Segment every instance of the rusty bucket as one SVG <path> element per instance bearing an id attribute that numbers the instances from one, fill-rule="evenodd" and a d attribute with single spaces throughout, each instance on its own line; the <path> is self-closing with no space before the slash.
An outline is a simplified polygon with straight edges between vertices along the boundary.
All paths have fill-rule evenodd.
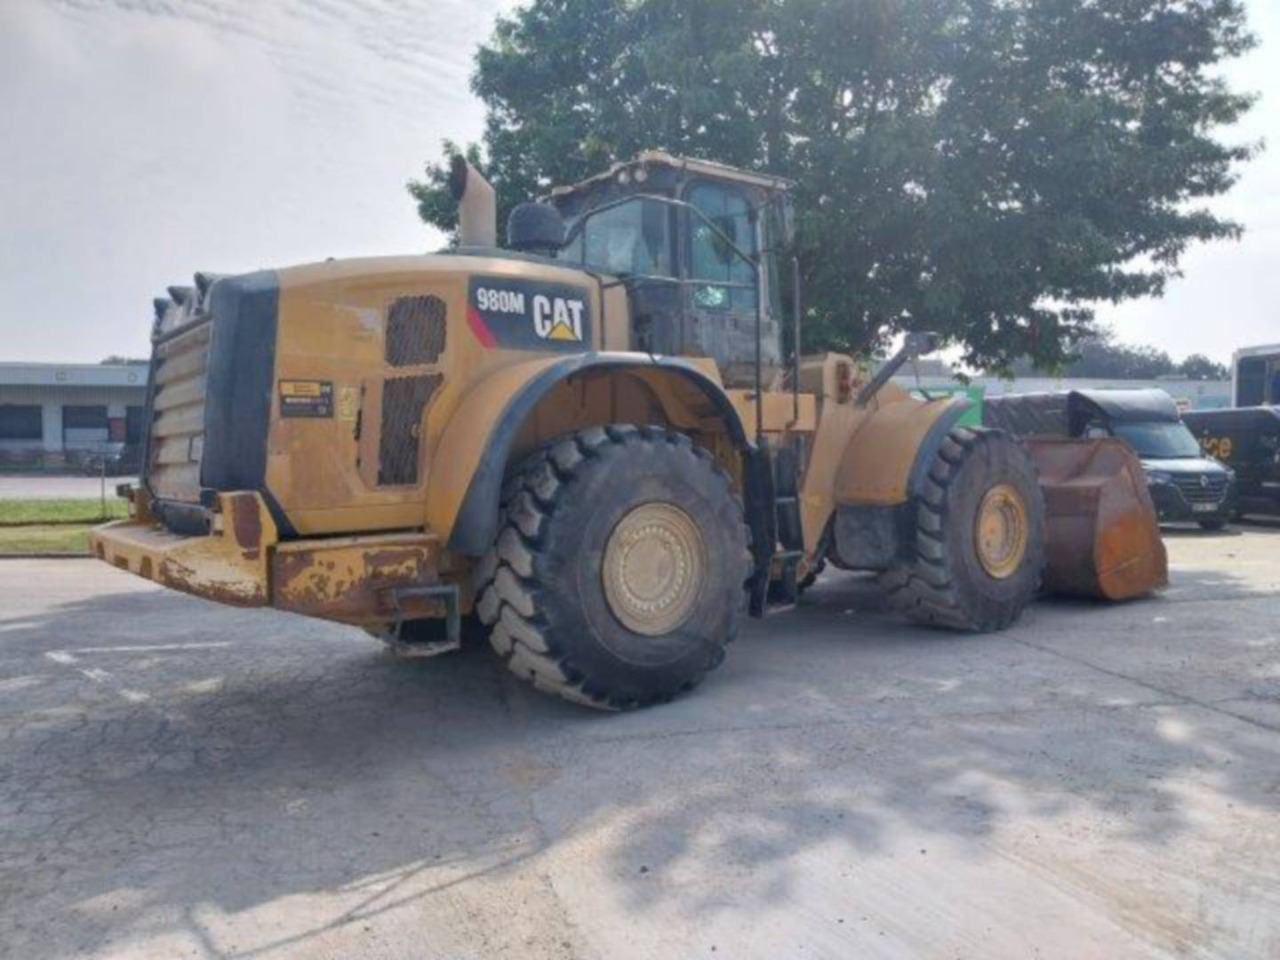
<path id="1" fill-rule="evenodd" d="M 1025 440 L 1038 469 L 1046 506 L 1048 564 L 1044 576 L 1044 587 L 1047 593 L 1092 597 L 1116 601 L 1144 595 L 1168 585 L 1167 554 L 1159 533 L 1158 520 L 1142 467 L 1135 454 L 1118 439 L 1079 440 L 1036 437 Z"/>

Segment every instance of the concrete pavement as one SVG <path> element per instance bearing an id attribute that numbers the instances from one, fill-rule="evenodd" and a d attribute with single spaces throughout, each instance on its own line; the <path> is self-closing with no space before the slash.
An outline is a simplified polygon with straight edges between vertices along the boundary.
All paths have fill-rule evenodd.
<path id="1" fill-rule="evenodd" d="M 0 500 L 61 499 L 92 499 L 102 496 L 102 478 L 95 476 L 74 476 L 31 474 L 0 475 Z M 105 487 L 107 499 L 114 499 L 116 486 L 126 482 L 136 483 L 136 478 L 108 476 Z"/>
<path id="2" fill-rule="evenodd" d="M 867 580 L 826 576 L 798 609 L 750 625 L 722 668 L 691 696 L 665 707 L 628 715 L 599 715 L 542 697 L 507 677 L 481 647 L 430 662 L 395 662 L 359 632 L 266 611 L 236 611 L 175 594 L 92 561 L 0 561 L 0 954 L 26 958 L 566 958 L 1008 958 L 1276 957 L 1280 944 L 1280 528 L 1233 535 L 1172 534 L 1175 585 L 1162 599 L 1106 608 L 1082 603 L 1042 602 L 1014 630 L 999 636 L 956 636 L 913 629 L 883 615 Z"/>

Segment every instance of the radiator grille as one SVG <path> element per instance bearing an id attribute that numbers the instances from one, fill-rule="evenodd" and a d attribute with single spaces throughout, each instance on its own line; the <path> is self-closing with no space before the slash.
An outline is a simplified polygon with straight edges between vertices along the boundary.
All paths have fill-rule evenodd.
<path id="1" fill-rule="evenodd" d="M 443 380 L 441 373 L 387 379 L 383 385 L 378 481 L 379 485 L 415 484 L 418 480 L 420 452 L 419 429 L 426 405 Z"/>
<path id="2" fill-rule="evenodd" d="M 385 360 L 391 366 L 405 366 L 433 364 L 437 362 L 445 346 L 446 304 L 440 297 L 428 295 L 399 298 L 392 304 L 387 317 L 385 337 Z"/>
<path id="3" fill-rule="evenodd" d="M 186 331 L 156 345 L 154 384 L 146 476 L 151 490 L 157 498 L 193 502 L 200 498 L 200 473 L 203 450 L 206 382 L 212 323 L 206 319 Z"/>
<path id="4" fill-rule="evenodd" d="M 1226 476 L 1216 475 L 1193 475 L 1187 476 L 1175 475 L 1173 481 L 1187 501 L 1191 503 L 1218 503 L 1224 498 L 1227 486 Z"/>

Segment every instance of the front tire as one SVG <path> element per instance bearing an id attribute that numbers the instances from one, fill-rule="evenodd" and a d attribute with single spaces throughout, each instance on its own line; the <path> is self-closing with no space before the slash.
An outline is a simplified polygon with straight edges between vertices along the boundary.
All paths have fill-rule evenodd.
<path id="1" fill-rule="evenodd" d="M 599 709 L 626 709 L 665 701 L 691 688 L 723 660 L 726 645 L 736 634 L 744 602 L 744 583 L 751 570 L 742 506 L 709 454 L 681 434 L 654 427 L 618 426 L 589 428 L 550 444 L 509 478 L 504 494 L 503 518 L 496 544 L 477 570 L 477 614 L 490 629 L 490 642 L 512 671 L 541 690 Z"/>
<path id="2" fill-rule="evenodd" d="M 1003 431 L 957 428 L 943 442 L 925 479 L 923 493 L 915 499 L 914 542 L 907 545 L 907 558 L 880 576 L 888 607 L 915 622 L 963 631 L 984 632 L 1003 630 L 1015 622 L 1038 591 L 1045 560 L 1045 510 L 1035 465 L 1024 447 Z"/>

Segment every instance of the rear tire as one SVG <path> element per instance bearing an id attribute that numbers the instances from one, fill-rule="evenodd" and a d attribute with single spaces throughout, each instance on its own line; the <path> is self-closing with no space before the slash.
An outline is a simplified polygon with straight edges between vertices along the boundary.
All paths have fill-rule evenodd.
<path id="1" fill-rule="evenodd" d="M 915 622 L 963 631 L 986 632 L 1005 629 L 1016 621 L 1038 591 L 1045 560 L 1044 504 L 1034 464 L 1024 447 L 1003 431 L 957 428 L 943 442 L 925 479 L 923 492 L 914 501 L 915 520 L 914 543 L 908 545 L 911 557 L 880 575 L 888 607 Z"/>
<path id="2" fill-rule="evenodd" d="M 752 568 L 742 507 L 725 476 L 706 451 L 693 445 L 687 436 L 659 428 L 624 425 L 586 429 L 549 444 L 508 478 L 497 542 L 476 572 L 477 615 L 490 629 L 490 642 L 512 671 L 541 690 L 600 709 L 627 709 L 665 701 L 694 686 L 723 660 L 726 646 L 736 634 L 744 603 L 744 583 Z"/>

